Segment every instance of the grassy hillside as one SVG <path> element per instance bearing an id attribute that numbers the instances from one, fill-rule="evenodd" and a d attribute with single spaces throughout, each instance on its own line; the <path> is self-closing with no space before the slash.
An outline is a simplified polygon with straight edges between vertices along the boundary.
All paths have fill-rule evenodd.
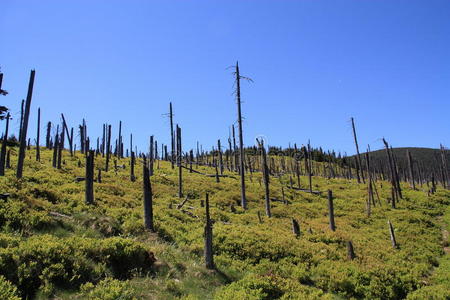
<path id="1" fill-rule="evenodd" d="M 414 191 L 404 184 L 404 198 L 394 210 L 386 202 L 391 195 L 388 182 L 376 182 L 380 199 L 369 218 L 365 212 L 366 186 L 342 179 L 313 178 L 314 189 L 322 192 L 321 196 L 284 188 L 288 204 L 272 202 L 272 218 L 263 217 L 260 224 L 257 213 L 264 215 L 264 191 L 257 174 L 247 178 L 249 209 L 244 212 L 239 206 L 240 196 L 239 179 L 222 177 L 219 184 L 215 179 L 183 170 L 185 195 L 190 199 L 184 208 L 190 215 L 175 207 L 182 200 L 177 197 L 177 171 L 166 162 L 157 162 L 151 179 L 154 195 L 154 212 L 157 234 L 147 232 L 143 225 L 142 168 L 137 165 L 137 182 L 129 181 L 129 159 L 118 160 L 118 165 L 124 167 L 102 173 L 102 183 L 95 183 L 95 205 L 87 206 L 84 202 L 84 182 L 76 182 L 75 177 L 84 175 L 84 158 L 79 152 L 72 158 L 65 152 L 62 170 L 51 168 L 51 151 L 43 150 L 41 162 L 35 162 L 33 149 L 27 152 L 23 180 L 16 180 L 14 170 L 9 168 L 5 177 L 0 177 L 0 193 L 10 193 L 8 200 L 0 200 L 0 299 L 36 298 L 75 299 L 375 299 L 449 299 L 450 260 L 444 249 L 448 244 L 443 240 L 450 223 L 450 191 L 438 188 L 437 193 L 428 197 L 425 191 Z M 199 203 L 210 193 L 211 213 L 214 223 L 214 248 L 217 271 L 209 271 L 203 267 L 203 231 L 205 212 Z M 337 231 L 329 231 L 326 192 L 333 189 Z M 271 180 L 271 197 L 281 198 L 281 186 L 289 181 L 289 176 Z M 387 223 L 389 219 L 394 226 L 399 249 L 392 248 Z M 346 246 L 347 241 L 353 241 L 356 258 L 348 261 Z M 301 235 L 296 238 L 291 229 L 292 217 L 300 222 Z M 94 163 L 96 168 L 104 168 L 104 161 L 99 155 Z M 198 167 L 202 172 L 213 174 L 213 169 Z M 12 155 L 12 166 L 16 164 L 16 156 Z"/>

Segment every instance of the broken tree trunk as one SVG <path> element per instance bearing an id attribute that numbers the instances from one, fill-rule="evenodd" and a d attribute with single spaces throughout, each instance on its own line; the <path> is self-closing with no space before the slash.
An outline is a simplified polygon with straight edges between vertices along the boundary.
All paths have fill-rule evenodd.
<path id="1" fill-rule="evenodd" d="M 335 231 L 335 226 L 334 213 L 334 209 L 332 191 L 330 190 L 328 190 L 328 200 L 329 218 L 329 225 L 331 230 L 334 231 Z"/>
<path id="2" fill-rule="evenodd" d="M 16 176 L 18 179 L 22 178 L 23 168 L 25 156 L 26 138 L 28 126 L 32 96 L 35 76 L 35 71 L 31 70 L 29 83 L 27 96 L 26 101 L 24 117 L 23 122 L 21 129 L 21 135 L 19 153 Z"/>
<path id="3" fill-rule="evenodd" d="M 393 248 L 397 248 L 397 244 L 395 236 L 394 229 L 392 224 L 389 219 L 388 222 L 390 237 L 392 245 Z"/>
<path id="4" fill-rule="evenodd" d="M 150 231 L 154 232 L 153 220 L 153 216 L 152 189 L 150 179 L 149 170 L 146 159 L 145 155 L 144 154 L 143 173 L 143 181 L 144 203 L 144 222 L 146 229 L 150 230 Z"/>
<path id="5" fill-rule="evenodd" d="M 205 246 L 204 252 L 205 258 L 205 264 L 207 269 L 213 269 L 215 268 L 214 264 L 213 253 L 213 233 L 212 224 L 210 216 L 209 205 L 209 197 L 208 193 L 206 193 L 205 206 L 206 217 L 206 221 L 204 230 Z"/>
<path id="6" fill-rule="evenodd" d="M 354 252 L 354 250 L 353 246 L 352 241 L 347 241 L 347 256 L 349 260 L 353 260 L 356 256 Z"/>
<path id="7" fill-rule="evenodd" d="M 94 191 L 93 187 L 94 183 L 94 162 L 95 154 L 93 150 L 89 150 L 87 156 L 86 156 L 85 177 L 85 203 L 89 205 L 94 204 Z"/>
<path id="8" fill-rule="evenodd" d="M 298 221 L 293 218 L 292 221 L 292 229 L 295 236 L 298 237 L 300 236 L 300 227 Z"/>
<path id="9" fill-rule="evenodd" d="M 39 146 L 40 140 L 40 108 L 38 108 L 37 128 L 36 145 L 36 161 L 40 161 L 40 144 Z"/>
<path id="10" fill-rule="evenodd" d="M 0 176 L 4 176 L 5 174 L 5 168 L 7 148 L 7 140 L 9 128 L 10 113 L 8 112 L 6 116 L 6 123 L 5 132 L 3 138 L 0 155 Z"/>

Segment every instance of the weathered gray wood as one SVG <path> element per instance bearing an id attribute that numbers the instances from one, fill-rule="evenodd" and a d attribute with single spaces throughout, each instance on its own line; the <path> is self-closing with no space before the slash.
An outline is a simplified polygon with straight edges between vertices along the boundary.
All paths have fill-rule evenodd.
<path id="1" fill-rule="evenodd" d="M 34 70 L 31 70 L 29 83 L 27 96 L 26 101 L 23 123 L 21 127 L 21 135 L 19 152 L 16 177 L 19 179 L 22 178 L 25 155 L 26 139 L 29 119 L 31 103 L 33 91 L 35 72 Z"/>
<path id="2" fill-rule="evenodd" d="M 181 128 L 178 125 L 176 126 L 177 130 L 177 135 L 176 133 L 177 139 L 177 157 L 178 177 L 178 197 L 181 198 L 183 197 L 183 193 L 182 176 L 182 164 L 181 160 L 182 156 L 181 132 Z"/>
<path id="3" fill-rule="evenodd" d="M 239 71 L 239 66 L 237 61 L 236 63 L 235 71 L 236 79 L 236 96 L 237 100 L 238 120 L 239 144 L 240 156 L 239 154 L 240 164 L 241 186 L 241 205 L 243 209 L 247 209 L 246 189 L 245 186 L 245 168 L 244 161 L 245 157 L 243 137 L 243 128 L 242 121 L 241 102 L 240 83 L 241 77 Z"/>
<path id="4" fill-rule="evenodd" d="M 397 244 L 395 235 L 394 230 L 392 223 L 388 219 L 388 224 L 390 236 L 391 241 L 392 245 L 393 248 L 397 248 L 398 247 Z"/>

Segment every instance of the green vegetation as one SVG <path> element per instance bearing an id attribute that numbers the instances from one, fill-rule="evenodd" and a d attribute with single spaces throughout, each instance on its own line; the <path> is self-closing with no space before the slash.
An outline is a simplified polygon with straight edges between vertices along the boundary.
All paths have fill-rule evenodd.
<path id="1" fill-rule="evenodd" d="M 10 198 L 0 201 L 0 299 L 46 299 L 54 296 L 59 299 L 370 299 L 450 299 L 450 260 L 444 250 L 448 245 L 445 237 L 450 229 L 450 191 L 439 188 L 435 194 L 428 196 L 425 190 L 414 191 L 407 184 L 403 184 L 404 197 L 393 210 L 386 202 L 391 195 L 389 182 L 376 182 L 381 204 L 373 207 L 370 218 L 366 213 L 367 186 L 352 180 L 313 177 L 313 188 L 322 192 L 320 196 L 285 188 L 285 196 L 289 204 L 272 201 L 272 218 L 263 217 L 260 223 L 256 212 L 264 213 L 264 193 L 259 172 L 247 177 L 248 211 L 240 207 L 240 190 L 238 177 L 221 178 L 219 183 L 213 178 L 183 170 L 184 193 L 190 197 L 185 206 L 192 216 L 175 207 L 182 200 L 177 197 L 177 170 L 170 167 L 170 163 L 161 161 L 155 163 L 155 174 L 151 177 L 153 193 L 156 234 L 144 230 L 143 215 L 142 168 L 136 165 L 137 182 L 129 181 L 129 159 L 118 160 L 119 169 L 102 172 L 102 183 L 94 183 L 95 205 L 87 206 L 84 201 L 84 182 L 76 182 L 75 177 L 84 175 L 84 156 L 78 152 L 74 158 L 64 151 L 62 170 L 51 168 L 52 151 L 41 149 L 41 162 L 34 161 L 34 150 L 27 151 L 23 179 L 17 180 L 12 169 L 6 170 L 6 177 L 0 177 L 0 193 L 10 193 Z M 214 224 L 214 249 L 217 272 L 203 268 L 203 232 L 205 213 L 200 204 L 207 191 L 210 195 L 211 213 Z M 336 232 L 328 230 L 327 189 L 333 189 L 336 226 Z M 288 175 L 271 180 L 271 197 L 281 199 L 281 185 L 288 186 Z M 392 221 L 399 249 L 392 248 L 386 220 Z M 346 242 L 352 240 L 357 258 L 348 261 L 346 251 Z M 299 221 L 301 233 L 298 238 L 292 233 L 291 224 L 292 217 Z M 104 167 L 104 159 L 99 154 L 95 162 L 95 169 Z M 214 168 L 198 167 L 201 172 L 214 174 Z M 15 166 L 17 157 L 12 150 L 11 164 Z M 306 186 L 307 178 L 301 177 L 301 183 Z"/>

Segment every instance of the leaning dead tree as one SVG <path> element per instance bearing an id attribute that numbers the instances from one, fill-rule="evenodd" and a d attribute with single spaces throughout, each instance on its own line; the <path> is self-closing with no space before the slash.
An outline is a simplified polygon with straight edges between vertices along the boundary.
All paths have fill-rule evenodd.
<path id="1" fill-rule="evenodd" d="M 359 149 L 356 132 L 354 121 L 354 119 L 352 116 L 351 120 L 354 139 L 356 150 L 357 152 L 356 163 L 357 179 L 359 184 L 360 182 L 360 175 L 364 184 L 365 182 L 364 173 L 363 171 Z"/>
<path id="2" fill-rule="evenodd" d="M 73 129 L 72 127 L 70 135 L 69 132 L 67 124 L 65 118 L 63 114 L 61 114 L 62 119 L 63 123 L 63 128 L 62 130 L 66 132 L 67 138 L 69 142 L 69 147 L 70 155 L 73 156 Z"/>
<path id="3" fill-rule="evenodd" d="M 35 74 L 35 70 L 31 70 L 29 83 L 24 115 L 23 123 L 21 127 L 21 135 L 19 152 L 16 177 L 19 179 L 22 178 L 26 147 L 26 138 L 28 126 L 32 96 L 34 83 Z"/>
<path id="4" fill-rule="evenodd" d="M 213 253 L 213 235 L 212 222 L 210 217 L 209 204 L 209 196 L 207 192 L 206 196 L 205 207 L 206 217 L 206 221 L 204 230 L 205 248 L 204 247 L 205 264 L 207 269 L 213 269 L 215 268 L 214 264 Z"/>

